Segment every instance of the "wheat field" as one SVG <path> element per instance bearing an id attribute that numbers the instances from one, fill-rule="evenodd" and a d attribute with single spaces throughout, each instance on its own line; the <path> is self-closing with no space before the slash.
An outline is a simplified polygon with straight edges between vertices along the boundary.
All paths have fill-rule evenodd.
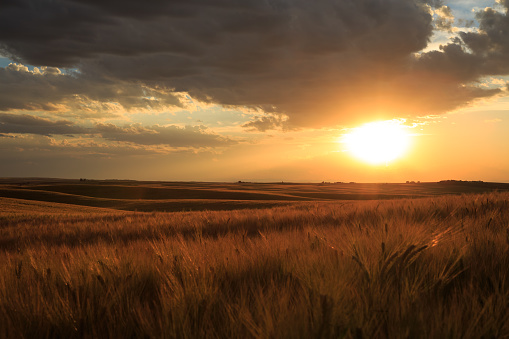
<path id="1" fill-rule="evenodd" d="M 289 205 L 224 211 L 138 212 L 0 197 L 0 338 L 500 338 L 509 337 L 509 192 L 437 196 L 421 198 L 360 201 L 296 201 Z"/>

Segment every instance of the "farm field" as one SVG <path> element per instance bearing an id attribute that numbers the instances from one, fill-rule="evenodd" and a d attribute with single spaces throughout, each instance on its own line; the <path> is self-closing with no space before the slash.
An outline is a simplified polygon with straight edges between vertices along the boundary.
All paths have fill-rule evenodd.
<path id="1" fill-rule="evenodd" d="M 85 181 L 54 179 L 0 179 L 0 197 L 12 198 L 123 210 L 142 211 L 233 210 L 247 208 L 263 208 L 294 204 L 299 202 L 349 200 L 380 200 L 404 198 L 418 198 L 452 194 L 483 193 L 498 191 L 509 191 L 509 184 L 499 183 L 469 182 L 458 181 L 398 184 L 325 183 L 211 183 L 189 182 L 147 182 L 112 180 L 89 180 Z"/>
<path id="2" fill-rule="evenodd" d="M 0 184 L 0 287 L 0 338 L 139 338 L 490 338 L 509 337 L 509 184 L 458 182 L 395 184 L 195 183 L 27 179 L 1 179 Z"/>

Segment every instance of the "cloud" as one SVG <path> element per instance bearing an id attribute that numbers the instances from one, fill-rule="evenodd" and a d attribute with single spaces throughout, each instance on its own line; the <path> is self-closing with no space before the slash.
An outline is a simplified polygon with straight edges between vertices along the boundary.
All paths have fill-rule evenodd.
<path id="1" fill-rule="evenodd" d="M 175 153 L 176 151 L 154 147 L 150 147 L 133 144 L 121 143 L 113 144 L 105 142 L 98 142 L 94 139 L 77 137 L 70 139 L 58 139 L 46 136 L 34 134 L 19 134 L 15 135 L 0 135 L 0 149 L 4 158 L 11 158 L 14 163 L 19 163 L 21 158 L 25 157 L 29 159 L 44 158 L 52 158 L 65 163 L 65 161 L 71 158 L 74 160 L 85 157 L 101 157 L 108 158 L 112 156 L 149 156 L 155 154 L 162 154 Z"/>
<path id="2" fill-rule="evenodd" d="M 479 22 L 479 32 L 465 32 L 460 34 L 461 39 L 467 48 L 473 52 L 471 53 L 483 61 L 478 65 L 482 66 L 484 74 L 509 74 L 509 19 L 508 15 L 509 7 L 509 0 L 499 2 L 504 6 L 504 12 L 499 12 L 491 8 L 487 8 L 483 11 L 478 12 L 476 16 Z"/>
<path id="3" fill-rule="evenodd" d="M 237 141 L 207 131 L 207 128 L 203 126 L 192 126 L 180 127 L 172 125 L 168 126 L 153 126 L 149 127 L 138 124 L 126 125 L 122 127 L 109 123 L 105 124 L 98 123 L 93 127 L 86 128 L 67 120 L 61 120 L 55 121 L 35 116 L 4 113 L 0 113 L 0 136 L 10 136 L 7 134 L 29 134 L 45 136 L 61 135 L 73 137 L 73 136 L 86 134 L 90 138 L 98 136 L 105 140 L 111 141 L 126 142 L 139 145 L 164 145 L 174 147 L 182 147 L 197 148 L 212 147 L 210 148 L 229 146 L 237 143 Z"/>
<path id="4" fill-rule="evenodd" d="M 65 120 L 53 121 L 35 116 L 0 113 L 0 133 L 24 133 L 48 136 L 56 134 L 61 135 L 67 135 L 88 133 L 90 131 L 85 128 L 77 126 L 72 122 Z"/>
<path id="5" fill-rule="evenodd" d="M 255 116 L 253 120 L 246 123 L 241 126 L 249 131 L 257 131 L 264 132 L 268 130 L 283 129 L 283 130 L 288 127 L 286 123 L 288 118 L 282 116 L 274 115 L 266 115 L 262 116 Z"/>
<path id="6" fill-rule="evenodd" d="M 441 51 L 429 52 L 423 55 L 418 62 L 423 70 L 430 72 L 439 73 L 444 76 L 448 76 L 463 82 L 472 81 L 477 81 L 480 77 L 490 75 L 505 75 L 509 74 L 509 20 L 508 12 L 509 8 L 509 0 L 503 0 L 499 2 L 503 7 L 503 12 L 488 7 L 483 10 L 476 13 L 476 17 L 479 22 L 479 30 L 468 32 L 459 32 L 459 37 L 455 39 L 452 43 L 442 46 Z"/>
<path id="7" fill-rule="evenodd" d="M 152 87 L 139 83 L 108 79 L 100 76 L 86 75 L 76 72 L 63 73 L 59 68 L 42 66 L 31 71 L 24 65 L 12 63 L 4 68 L 0 68 L 0 111 L 19 110 L 46 111 L 60 112 L 67 111 L 81 111 L 84 116 L 92 110 L 103 113 L 103 116 L 120 109 L 161 109 L 171 107 L 182 107 L 178 94 L 156 86 Z"/>
<path id="8" fill-rule="evenodd" d="M 174 147 L 192 147 L 196 148 L 228 146 L 237 143 L 234 140 L 214 134 L 206 133 L 206 128 L 202 126 L 187 126 L 182 128 L 177 126 L 157 126 L 145 127 L 140 124 L 132 124 L 121 127 L 111 124 L 97 124 L 94 130 L 107 140 L 114 141 L 128 142 L 143 145 L 166 145 Z"/>
<path id="9" fill-rule="evenodd" d="M 438 17 L 435 21 L 435 26 L 436 26 L 438 30 L 451 31 L 452 31 L 454 20 L 455 19 L 452 11 L 450 7 L 446 6 L 442 6 L 434 10 L 434 14 Z"/>
<path id="10" fill-rule="evenodd" d="M 245 126 L 261 129 L 273 128 L 275 115 L 288 116 L 288 125 L 311 127 L 351 123 L 356 120 L 417 116 L 446 112 L 475 100 L 499 94 L 501 90 L 481 89 L 469 84 L 485 74 L 508 74 L 507 14 L 488 9 L 478 15 L 479 32 L 459 33 L 459 40 L 446 46 L 440 51 L 422 54 L 418 59 L 413 55 L 425 48 L 433 34 L 434 25 L 448 30 L 453 16 L 441 1 L 401 0 L 334 1 L 330 0 L 274 0 L 260 1 L 152 0 L 141 5 L 139 1 L 129 0 L 88 1 L 10 0 L 0 3 L 0 48 L 3 54 L 30 64 L 80 69 L 72 76 L 57 74 L 37 75 L 19 71 L 8 80 L 0 80 L 0 86 L 7 91 L 0 99 L 3 109 L 58 109 L 55 103 L 67 104 L 73 94 L 103 103 L 116 102 L 125 107 L 162 107 L 181 104 L 174 92 L 184 92 L 201 101 L 226 105 L 255 107 L 271 114 Z M 435 8 L 439 20 L 434 22 L 430 6 Z M 9 83 L 18 85 L 17 90 L 7 88 Z M 501 2 L 507 8 L 508 0 Z"/>

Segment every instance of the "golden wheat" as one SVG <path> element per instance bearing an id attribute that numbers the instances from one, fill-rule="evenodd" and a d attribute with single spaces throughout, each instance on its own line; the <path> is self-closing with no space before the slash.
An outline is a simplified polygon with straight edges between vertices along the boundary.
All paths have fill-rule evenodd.
<path id="1" fill-rule="evenodd" d="M 12 199 L 2 205 L 0 224 L 0 330 L 0 338 L 77 338 L 108 337 L 189 338 L 208 337 L 297 338 L 378 337 L 382 338 L 509 337 L 509 193 L 486 194 L 378 201 L 305 202 L 290 206 L 253 210 L 156 213 L 94 211 L 57 213 L 45 206 L 16 213 L 16 204 L 24 202 Z"/>

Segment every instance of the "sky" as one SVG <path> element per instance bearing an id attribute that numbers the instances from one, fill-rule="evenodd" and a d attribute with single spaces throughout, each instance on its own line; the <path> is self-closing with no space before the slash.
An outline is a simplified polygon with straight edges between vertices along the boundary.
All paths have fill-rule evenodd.
<path id="1" fill-rule="evenodd" d="M 389 182 L 454 180 L 475 180 L 509 182 L 509 0 L 213 0 L 3 0 L 0 4 L 0 177 L 41 177 L 186 181 L 212 181 Z M 405 155 L 381 164 L 366 163 L 347 150 L 344 137 L 365 123 L 392 120 L 411 136 Z"/>

